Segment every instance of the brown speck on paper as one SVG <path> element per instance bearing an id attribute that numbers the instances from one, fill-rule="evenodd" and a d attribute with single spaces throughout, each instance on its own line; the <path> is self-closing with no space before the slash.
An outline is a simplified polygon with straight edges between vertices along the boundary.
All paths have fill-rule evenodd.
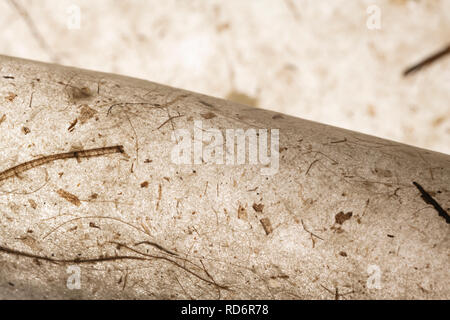
<path id="1" fill-rule="evenodd" d="M 78 197 L 62 189 L 59 189 L 57 192 L 59 196 L 63 198 L 69 202 L 77 206 L 80 206 L 81 204 L 81 202 Z"/>

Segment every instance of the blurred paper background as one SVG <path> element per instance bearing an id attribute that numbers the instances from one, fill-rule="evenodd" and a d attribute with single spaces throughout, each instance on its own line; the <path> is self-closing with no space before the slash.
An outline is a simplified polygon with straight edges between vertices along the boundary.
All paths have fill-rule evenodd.
<path id="1" fill-rule="evenodd" d="M 0 0 L 1 54 L 132 76 L 284 113 L 450 154 L 450 57 L 445 57 L 411 76 L 403 77 L 402 73 L 406 68 L 450 44 L 450 0 L 375 0 L 369 1 L 327 0 L 226 0 L 166 0 Z"/>

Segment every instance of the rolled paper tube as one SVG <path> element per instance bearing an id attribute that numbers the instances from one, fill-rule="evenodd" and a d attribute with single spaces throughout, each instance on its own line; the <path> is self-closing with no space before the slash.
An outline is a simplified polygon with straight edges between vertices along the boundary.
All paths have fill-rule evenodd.
<path id="1" fill-rule="evenodd" d="M 0 78 L 2 101 L 0 105 L 0 152 L 2 177 L 0 183 L 0 298 L 45 298 L 225 299 L 450 299 L 449 256 L 450 156 L 346 130 L 137 79 L 5 57 L 0 57 Z"/>

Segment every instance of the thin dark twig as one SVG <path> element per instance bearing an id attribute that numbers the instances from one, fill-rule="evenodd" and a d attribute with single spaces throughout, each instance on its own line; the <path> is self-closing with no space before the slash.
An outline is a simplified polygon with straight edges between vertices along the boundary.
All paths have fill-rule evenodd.
<path id="1" fill-rule="evenodd" d="M 447 224 L 450 224 L 450 216 L 438 203 L 428 192 L 426 192 L 422 186 L 416 182 L 413 182 L 413 183 L 421 193 L 421 197 L 424 201 L 426 203 L 431 205 L 435 208 L 439 215 L 440 216 L 441 216 L 445 219 Z"/>
<path id="2" fill-rule="evenodd" d="M 188 273 L 205 282 L 215 286 L 216 287 L 222 289 L 228 290 L 230 289 L 226 286 L 217 284 L 213 281 L 207 279 L 198 274 L 177 262 L 167 257 L 163 256 L 157 256 L 149 254 L 144 253 L 129 247 L 127 245 L 116 242 L 110 242 L 120 246 L 118 247 L 123 247 L 133 252 L 141 255 L 147 257 L 151 257 L 149 258 L 164 260 L 182 269 Z M 184 261 L 192 263 L 191 262 L 187 260 Z"/>
<path id="3" fill-rule="evenodd" d="M 169 117 L 169 118 L 160 125 L 157 129 L 158 130 L 160 129 L 169 122 L 173 120 L 174 119 L 185 116 L 180 114 L 178 115 Z"/>
<path id="4" fill-rule="evenodd" d="M 131 256 L 111 256 L 91 258 L 85 258 L 63 259 L 59 259 L 46 256 L 42 256 L 31 253 L 13 249 L 8 247 L 0 246 L 0 251 L 9 254 L 13 254 L 19 256 L 56 263 L 93 263 L 109 261 L 120 260 L 151 260 L 145 257 Z"/>
<path id="5" fill-rule="evenodd" d="M 420 70 L 420 69 L 429 65 L 448 54 L 450 54 L 450 45 L 447 46 L 447 47 L 441 50 L 422 60 L 416 64 L 408 68 L 403 72 L 403 76 L 407 76 L 415 72 Z"/>
<path id="6" fill-rule="evenodd" d="M 171 251 L 154 242 L 148 241 L 142 241 L 137 243 L 136 242 L 135 246 L 140 246 L 138 245 L 146 244 L 154 247 L 158 249 L 171 255 L 179 256 L 178 255 L 178 254 Z"/>
<path id="7" fill-rule="evenodd" d="M 55 154 L 43 157 L 26 162 L 10 168 L 0 173 L 0 181 L 5 180 L 14 176 L 19 176 L 19 174 L 37 167 L 57 160 L 73 158 L 77 159 L 84 158 L 88 158 L 101 156 L 114 153 L 125 153 L 122 145 L 118 145 L 116 146 L 99 148 L 84 150 Z"/>
<path id="8" fill-rule="evenodd" d="M 325 241 L 324 239 L 319 236 L 318 236 L 312 232 L 307 229 L 304 223 L 303 219 L 301 219 L 301 222 L 304 230 L 310 234 L 311 240 L 313 245 L 313 249 L 315 247 L 315 243 L 314 238 L 315 237 L 323 241 Z"/>
<path id="9" fill-rule="evenodd" d="M 309 166 L 305 174 L 305 175 L 309 175 L 308 174 L 311 168 L 316 162 L 320 161 L 321 160 L 317 159 L 313 161 Z"/>

